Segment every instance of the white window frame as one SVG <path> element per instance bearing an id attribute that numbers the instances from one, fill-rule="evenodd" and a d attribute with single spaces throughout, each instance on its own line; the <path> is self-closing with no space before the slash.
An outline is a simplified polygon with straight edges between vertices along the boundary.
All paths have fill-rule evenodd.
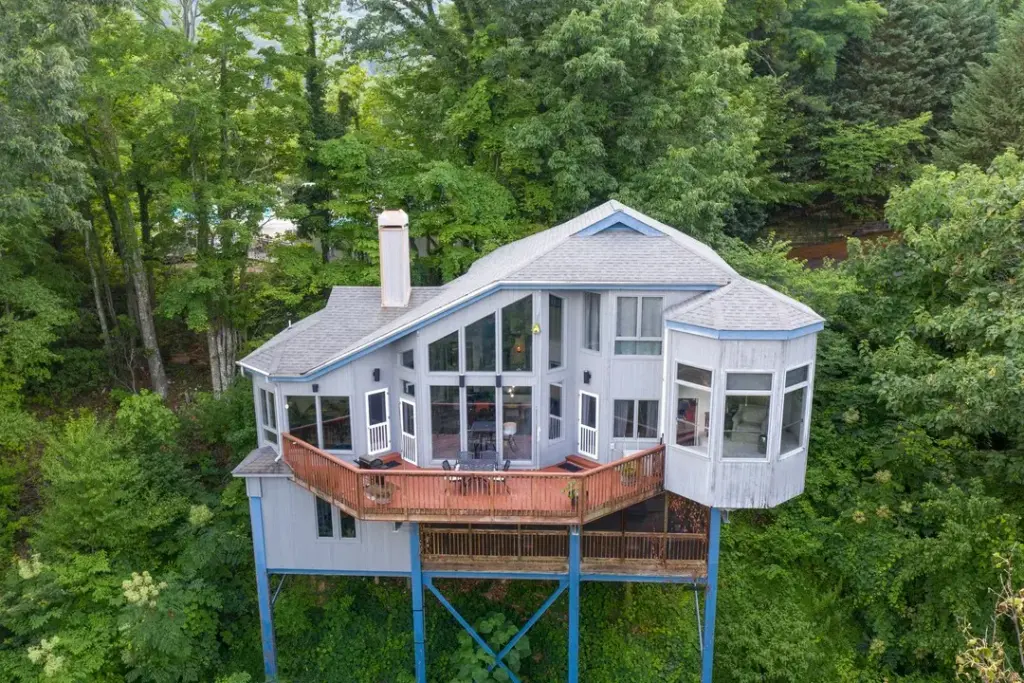
<path id="1" fill-rule="evenodd" d="M 391 449 L 390 428 L 390 411 L 389 390 L 386 388 L 366 392 L 364 404 L 366 411 L 365 416 L 367 440 L 367 454 L 370 456 L 387 452 Z M 381 423 L 370 424 L 370 397 L 378 394 L 383 394 L 384 398 L 385 414 L 385 420 Z M 384 435 L 382 441 L 383 445 L 375 450 L 372 446 L 374 442 L 374 430 L 376 427 L 378 432 L 383 431 Z M 383 425 L 383 430 L 379 428 Z M 380 439 L 379 434 L 376 438 Z"/>
<path id="2" fill-rule="evenodd" d="M 599 460 L 600 410 L 600 398 L 598 394 L 580 390 L 578 404 L 578 442 L 580 454 L 595 460 Z M 594 415 L 594 427 L 584 426 L 583 419 L 583 404 L 584 396 L 591 397 L 595 400 Z M 582 445 L 584 430 L 588 430 L 593 431 L 593 438 L 594 444 L 593 453 L 585 452 Z"/>
<path id="3" fill-rule="evenodd" d="M 615 328 L 612 346 L 612 355 L 623 357 L 636 357 L 647 358 L 661 356 L 664 351 L 664 342 L 661 328 L 657 337 L 646 337 L 640 336 L 642 332 L 643 310 L 643 301 L 649 299 L 656 299 L 661 302 L 662 320 L 664 316 L 664 296 L 645 296 L 638 294 L 616 296 L 614 319 Z M 637 336 L 619 336 L 618 332 L 619 310 L 620 302 L 624 299 L 634 299 L 637 303 L 635 324 Z M 624 342 L 657 342 L 659 346 L 659 352 L 654 354 L 619 353 L 617 349 L 619 341 Z"/>
<path id="4" fill-rule="evenodd" d="M 779 460 L 784 459 L 800 452 L 807 448 L 809 436 L 811 409 L 811 386 L 814 369 L 814 362 L 808 361 L 784 369 L 782 376 L 782 392 L 778 434 L 778 440 Z M 783 453 L 782 449 L 782 434 L 785 426 L 783 423 L 785 407 L 786 395 L 801 388 L 805 389 L 802 423 L 799 446 Z M 786 386 L 786 377 L 789 372 L 803 367 L 807 367 L 807 379 L 790 386 Z"/>
<path id="5" fill-rule="evenodd" d="M 316 415 L 317 425 L 317 447 L 330 453 L 350 453 L 354 452 L 354 438 L 353 441 L 353 448 L 343 449 L 325 448 L 323 419 L 322 410 L 322 398 L 338 399 L 343 398 L 348 400 L 349 411 L 348 416 L 351 434 L 353 407 L 352 397 L 348 395 L 325 395 L 315 394 Z M 292 428 L 289 422 L 289 430 Z M 303 396 L 297 394 L 294 396 Z"/>
<path id="6" fill-rule="evenodd" d="M 261 431 L 260 436 L 263 441 L 271 445 L 277 450 L 280 446 L 280 422 L 277 412 L 277 401 L 275 389 L 267 389 L 263 387 L 258 387 L 258 395 L 261 406 L 259 407 L 257 412 L 259 419 Z M 273 441 L 267 438 L 268 431 L 274 434 L 275 438 Z M 269 422 L 273 421 L 273 427 Z"/>
<path id="7" fill-rule="evenodd" d="M 721 462 L 732 463 L 765 463 L 771 461 L 773 438 L 773 433 L 777 425 L 773 413 L 773 402 L 777 379 L 776 369 L 760 369 L 741 368 L 723 370 L 723 389 L 722 418 L 720 434 L 719 454 Z M 766 450 L 764 456 L 730 457 L 725 456 L 725 414 L 730 396 L 768 396 L 768 424 L 766 436 Z M 771 383 L 769 390 L 728 389 L 728 378 L 730 374 L 761 374 L 770 376 Z"/>
<path id="8" fill-rule="evenodd" d="M 635 441 L 656 441 L 660 430 L 661 412 L 661 400 L 658 398 L 641 398 L 639 399 L 612 399 L 612 406 L 613 423 L 612 436 L 613 439 L 619 439 Z M 619 401 L 632 403 L 634 412 L 633 423 L 633 435 L 615 436 L 615 423 L 614 425 L 615 413 L 614 404 Z M 655 422 L 656 430 L 655 436 L 649 437 L 642 437 L 638 436 L 639 430 L 639 401 L 654 402 L 658 410 L 657 419 Z"/>
<path id="9" fill-rule="evenodd" d="M 409 348 L 398 352 L 398 366 L 406 370 L 414 371 L 416 363 L 416 356 L 414 348 Z M 408 353 L 412 354 L 412 367 L 405 365 L 404 360 L 404 356 Z"/>
<path id="10" fill-rule="evenodd" d="M 601 293 L 585 291 L 582 295 L 582 306 L 581 317 L 582 321 L 581 338 L 581 348 L 585 351 L 601 354 L 602 320 L 602 298 Z M 597 301 L 597 337 L 595 347 L 587 346 L 587 336 L 589 328 L 588 319 L 589 306 L 587 304 L 588 297 L 596 297 Z"/>
<path id="11" fill-rule="evenodd" d="M 671 409 L 667 414 L 671 423 L 671 440 L 666 434 L 666 441 L 675 447 L 683 450 L 691 454 L 710 459 L 712 451 L 711 447 L 715 422 L 715 416 L 714 412 L 716 373 L 715 368 L 699 365 L 689 361 L 672 360 L 670 366 L 673 371 L 673 385 L 671 399 Z M 708 417 L 707 450 L 703 452 L 695 447 L 679 445 L 676 441 L 677 419 L 679 392 L 680 386 L 699 391 L 704 391 L 709 394 Z M 678 365 L 684 365 L 711 373 L 711 381 L 710 386 L 705 386 L 684 380 L 678 379 Z M 698 421 L 694 426 L 700 426 Z"/>
<path id="12" fill-rule="evenodd" d="M 361 521 L 356 517 L 349 515 L 348 516 L 353 518 L 354 522 L 355 535 L 351 537 L 345 537 L 341 535 L 341 515 L 343 512 L 338 507 L 327 500 L 321 498 L 311 493 L 313 500 L 313 530 L 315 541 L 319 543 L 360 543 L 362 535 Z M 332 532 L 331 536 L 321 536 L 319 532 L 318 521 L 317 500 L 321 500 L 329 506 L 331 511 L 331 518 Z"/>
<path id="13" fill-rule="evenodd" d="M 547 436 L 549 443 L 557 443 L 562 441 L 566 438 L 565 419 L 565 390 L 563 382 L 548 382 L 548 396 L 547 411 L 549 419 Z M 560 405 L 561 415 L 555 416 L 550 413 L 551 399 L 551 388 L 558 386 L 561 395 L 560 400 Z M 559 436 L 553 439 L 550 437 L 551 431 L 551 419 L 557 419 L 559 426 Z"/>
<path id="14" fill-rule="evenodd" d="M 416 433 L 410 434 L 405 431 L 405 412 L 407 408 L 412 411 L 412 422 L 414 432 L 418 432 L 419 427 L 416 422 L 416 405 L 414 401 L 404 398 L 400 398 L 400 430 L 402 438 L 401 456 L 408 462 L 416 465 L 417 451 Z M 411 446 L 411 459 L 407 453 Z"/>

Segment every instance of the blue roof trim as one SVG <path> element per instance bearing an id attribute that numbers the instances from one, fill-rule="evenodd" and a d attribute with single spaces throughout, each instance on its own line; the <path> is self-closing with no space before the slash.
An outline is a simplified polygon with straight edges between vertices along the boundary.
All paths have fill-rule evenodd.
<path id="1" fill-rule="evenodd" d="M 664 236 L 664 232 L 620 210 L 615 212 L 608 216 L 575 233 L 575 237 L 585 237 L 598 234 L 603 231 L 621 225 L 645 236 L 654 237 Z"/>
<path id="2" fill-rule="evenodd" d="M 742 340 L 775 341 L 795 339 L 821 331 L 825 325 L 822 321 L 791 330 L 718 330 L 711 328 L 673 321 L 666 321 L 666 328 L 700 336 L 723 340 Z"/>
<path id="3" fill-rule="evenodd" d="M 269 381 L 280 382 L 309 382 L 374 352 L 385 346 L 471 305 L 500 290 L 531 290 L 542 289 L 565 290 L 582 290 L 681 291 L 709 291 L 717 289 L 722 285 L 705 284 L 689 285 L 593 283 L 576 283 L 569 285 L 558 283 L 530 282 L 497 283 L 461 302 L 426 318 L 405 329 L 399 330 L 381 338 L 360 351 L 336 360 L 313 372 L 299 376 L 287 376 L 265 375 Z"/>

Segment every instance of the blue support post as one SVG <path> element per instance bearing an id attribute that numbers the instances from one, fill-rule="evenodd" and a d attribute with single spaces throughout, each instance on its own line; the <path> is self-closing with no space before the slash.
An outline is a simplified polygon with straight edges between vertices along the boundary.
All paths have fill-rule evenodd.
<path id="1" fill-rule="evenodd" d="M 410 522 L 410 549 L 414 646 L 415 672 L 417 683 L 426 683 L 425 630 L 423 608 L 423 576 L 421 564 L 419 526 L 418 522 Z"/>
<path id="2" fill-rule="evenodd" d="M 712 683 L 715 625 L 717 598 L 717 588 L 721 519 L 721 509 L 711 507 L 709 525 L 706 594 L 704 608 L 704 623 L 701 683 Z"/>
<path id="3" fill-rule="evenodd" d="M 277 678 L 277 663 L 276 648 L 273 625 L 273 617 L 266 558 L 262 505 L 262 499 L 258 496 L 250 496 L 249 500 L 254 553 L 263 656 L 266 680 L 274 682 Z"/>
<path id="4" fill-rule="evenodd" d="M 580 547 L 580 527 L 570 527 L 569 536 L 569 556 L 568 571 L 569 607 L 568 615 L 569 621 L 568 648 L 568 683 L 578 683 L 579 677 L 579 612 L 580 590 L 580 560 L 581 556 Z"/>

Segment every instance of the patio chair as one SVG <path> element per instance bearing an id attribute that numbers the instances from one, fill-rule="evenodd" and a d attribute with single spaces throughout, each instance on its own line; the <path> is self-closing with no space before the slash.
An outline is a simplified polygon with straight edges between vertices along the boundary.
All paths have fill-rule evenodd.
<path id="1" fill-rule="evenodd" d="M 445 476 L 446 481 L 461 488 L 463 484 L 463 478 L 459 476 Z M 457 470 L 457 465 L 454 469 L 446 458 L 442 463 L 442 469 L 446 472 Z"/>
<path id="2" fill-rule="evenodd" d="M 507 493 L 511 493 L 510 492 L 506 476 L 499 476 L 493 478 L 494 483 L 502 485 L 505 489 Z M 503 466 L 501 472 L 506 473 L 510 470 L 511 464 L 511 460 L 506 459 Z"/>
<path id="3" fill-rule="evenodd" d="M 517 432 L 517 423 L 513 421 L 503 422 L 503 436 L 505 444 L 509 447 L 511 451 L 515 452 L 516 448 L 515 435 Z"/>

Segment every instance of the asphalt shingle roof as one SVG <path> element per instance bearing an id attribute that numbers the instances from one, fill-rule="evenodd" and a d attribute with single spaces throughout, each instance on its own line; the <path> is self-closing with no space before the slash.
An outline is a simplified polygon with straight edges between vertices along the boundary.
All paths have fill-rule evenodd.
<path id="1" fill-rule="evenodd" d="M 241 361 L 241 365 L 272 376 L 305 376 L 386 339 L 396 338 L 412 327 L 503 283 L 626 285 L 644 284 L 705 285 L 720 288 L 676 309 L 679 315 L 701 321 L 691 323 L 714 328 L 716 319 L 740 329 L 792 329 L 790 321 L 813 316 L 815 321 L 821 320 L 809 309 L 761 285 L 730 289 L 737 282 L 747 282 L 712 249 L 692 237 L 612 200 L 566 222 L 504 246 L 477 260 L 464 275 L 441 287 L 413 289 L 409 306 L 402 309 L 381 309 L 379 287 L 335 287 L 325 308 L 282 332 Z M 608 230 L 583 237 L 577 233 L 616 215 L 642 222 L 662 235 L 642 235 L 632 230 Z M 725 302 L 725 311 L 703 310 L 700 301 Z M 728 289 L 743 298 L 727 302 L 720 294 Z"/>
<path id="2" fill-rule="evenodd" d="M 291 476 L 291 470 L 283 460 L 279 459 L 272 447 L 265 446 L 250 452 L 242 462 L 233 469 L 232 475 L 237 477 L 257 475 L 268 476 Z"/>
<path id="3" fill-rule="evenodd" d="M 706 293 L 666 310 L 663 317 L 667 320 L 718 330 L 753 330 L 786 331 L 793 330 L 823 321 L 821 317 L 808 307 L 764 285 L 745 279 L 737 279 L 722 288 Z"/>

